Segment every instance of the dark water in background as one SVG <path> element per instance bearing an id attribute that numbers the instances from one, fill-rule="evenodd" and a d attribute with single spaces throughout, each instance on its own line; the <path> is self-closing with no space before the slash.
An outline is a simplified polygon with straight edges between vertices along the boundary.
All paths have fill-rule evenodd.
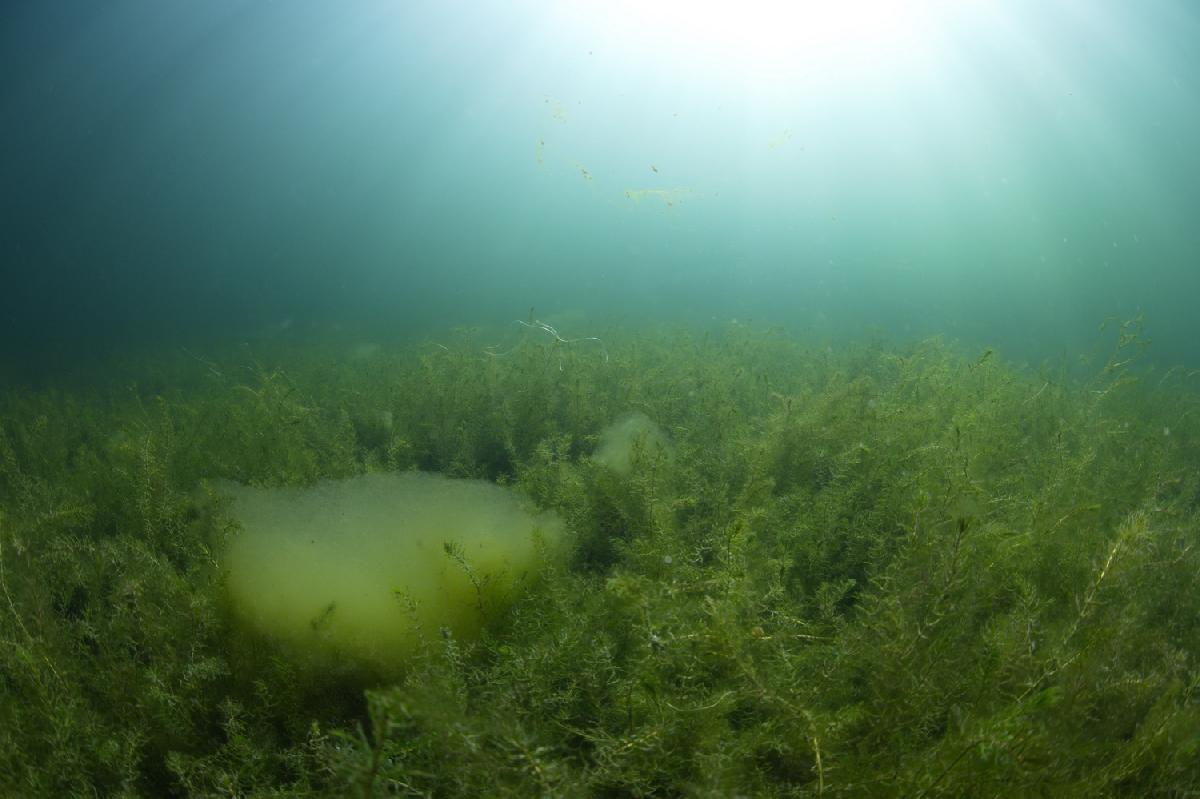
<path id="1" fill-rule="evenodd" d="M 970 3 L 812 5 L 732 4 L 717 17 L 721 4 L 583 4 L 516 2 L 50 2 L 8 3 L 0 13 L 0 345 L 4 373 L 24 380 L 75 368 L 100 353 L 158 343 L 220 341 L 339 325 L 395 333 L 538 316 L 577 320 L 579 336 L 600 316 L 633 326 L 663 318 L 692 323 L 738 318 L 838 340 L 872 331 L 901 338 L 941 333 L 974 346 L 995 346 L 1019 362 L 1093 349 L 1104 317 L 1144 314 L 1157 359 L 1200 364 L 1200 221 L 1200 6 L 1185 0 Z"/>

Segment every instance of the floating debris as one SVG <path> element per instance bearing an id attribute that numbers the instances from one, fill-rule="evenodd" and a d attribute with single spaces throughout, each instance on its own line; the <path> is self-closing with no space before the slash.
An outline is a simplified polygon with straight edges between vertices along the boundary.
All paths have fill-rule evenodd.
<path id="1" fill-rule="evenodd" d="M 768 147 L 773 150 L 791 139 L 792 135 L 790 128 L 786 128 L 780 133 L 772 137 L 768 141 Z"/>
<path id="2" fill-rule="evenodd" d="M 562 122 L 567 122 L 567 114 L 565 106 L 561 103 L 547 96 L 544 100 L 545 105 L 547 106 L 553 119 Z"/>
<path id="3" fill-rule="evenodd" d="M 628 189 L 624 191 L 625 198 L 636 203 L 649 199 L 661 201 L 668 207 L 672 207 L 679 202 L 686 199 L 693 199 L 699 196 L 693 190 L 686 188 L 673 188 L 671 189 Z"/>

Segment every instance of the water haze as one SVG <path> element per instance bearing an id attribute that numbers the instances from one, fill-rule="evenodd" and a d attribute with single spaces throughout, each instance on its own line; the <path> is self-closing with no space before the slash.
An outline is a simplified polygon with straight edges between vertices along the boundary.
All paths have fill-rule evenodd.
<path id="1" fill-rule="evenodd" d="M 1093 348 L 1103 319 L 1144 315 L 1155 359 L 1196 365 L 1200 184 L 1200 11 L 1187 2 L 806 3 L 294 2 L 122 2 L 14 4 L 0 23 L 0 202 L 2 206 L 0 332 L 6 372 L 26 379 L 76 367 L 103 353 L 349 328 L 372 334 L 430 335 L 456 325 L 503 325 L 528 316 L 559 321 L 566 335 L 589 335 L 600 324 L 748 322 L 837 342 L 867 335 L 901 339 L 943 335 L 973 347 L 995 346 L 1017 362 L 1076 356 Z"/>

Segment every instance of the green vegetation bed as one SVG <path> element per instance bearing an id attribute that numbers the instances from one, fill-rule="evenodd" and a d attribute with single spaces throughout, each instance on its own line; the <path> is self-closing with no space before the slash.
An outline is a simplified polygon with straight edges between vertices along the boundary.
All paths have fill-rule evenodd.
<path id="1" fill-rule="evenodd" d="M 1200 374 L 1131 364 L 1143 346 L 1135 325 L 1122 326 L 1111 358 L 1081 380 L 1065 368 L 1017 369 L 992 352 L 964 354 L 935 340 L 912 346 L 812 347 L 771 330 L 597 332 L 602 341 L 564 341 L 535 327 L 505 351 L 470 333 L 405 347 L 266 346 L 177 355 L 146 364 L 136 382 L 69 390 L 9 391 L 0 398 L 0 791 L 5 796 L 1133 796 L 1184 796 L 1200 786 Z M 409 660 L 391 670 L 333 658 L 316 662 L 237 623 L 223 587 L 223 551 L 239 530 L 213 480 L 272 488 L 405 469 L 495 481 L 562 517 L 569 544 L 477 638 L 429 635 Z M 636 447 L 626 471 L 591 458 L 604 427 L 637 412 L 665 430 L 670 447 Z M 449 545 L 445 555 L 469 573 L 469 556 Z"/>

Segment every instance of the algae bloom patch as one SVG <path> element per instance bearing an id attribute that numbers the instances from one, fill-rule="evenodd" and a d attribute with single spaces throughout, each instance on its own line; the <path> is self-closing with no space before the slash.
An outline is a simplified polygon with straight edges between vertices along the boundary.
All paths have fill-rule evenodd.
<path id="1" fill-rule="evenodd" d="M 609 425 L 601 433 L 598 446 L 592 459 L 620 475 L 628 475 L 632 470 L 635 458 L 639 456 L 664 454 L 669 456 L 671 449 L 669 440 L 661 428 L 643 413 L 634 412 Z"/>
<path id="2" fill-rule="evenodd" d="M 476 634 L 484 622 L 501 612 L 537 568 L 548 546 L 562 539 L 562 524 L 556 516 L 528 508 L 514 492 L 484 481 L 456 480 L 432 474 L 411 472 L 399 474 L 372 474 L 341 481 L 325 481 L 310 487 L 261 489 L 234 485 L 223 486 L 241 530 L 234 535 L 226 551 L 227 587 L 235 614 L 253 628 L 314 653 L 342 656 L 386 666 L 400 661 L 425 637 L 437 635 L 444 627 L 460 638 Z"/>

